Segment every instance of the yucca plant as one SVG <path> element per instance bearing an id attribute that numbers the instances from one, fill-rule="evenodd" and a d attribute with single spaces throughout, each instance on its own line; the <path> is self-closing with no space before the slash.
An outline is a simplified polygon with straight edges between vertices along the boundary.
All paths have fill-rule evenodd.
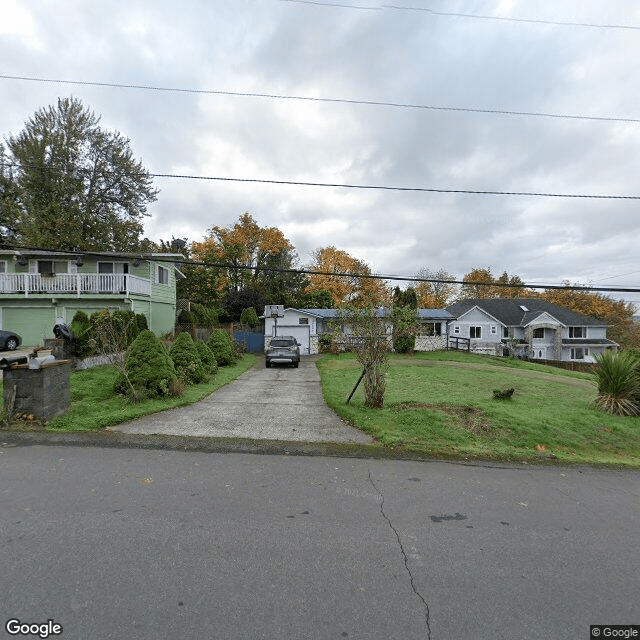
<path id="1" fill-rule="evenodd" d="M 627 352 L 616 353 L 608 349 L 602 355 L 597 357 L 598 366 L 594 373 L 598 386 L 598 396 L 595 403 L 598 408 L 608 413 L 623 416 L 632 416 L 640 414 L 640 364 L 634 354 Z"/>

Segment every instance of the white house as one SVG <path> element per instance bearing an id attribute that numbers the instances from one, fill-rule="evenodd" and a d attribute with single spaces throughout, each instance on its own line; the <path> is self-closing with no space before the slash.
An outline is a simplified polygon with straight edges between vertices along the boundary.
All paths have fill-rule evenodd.
<path id="1" fill-rule="evenodd" d="M 510 347 L 515 347 L 516 355 L 536 359 L 567 361 L 595 362 L 595 357 L 606 349 L 617 348 L 618 344 L 606 338 L 607 325 L 601 321 L 539 299 L 469 299 L 451 305 L 447 309 L 455 319 L 449 322 L 450 339 L 460 338 L 469 341 L 471 351 L 494 355 L 508 355 Z"/>
<path id="2" fill-rule="evenodd" d="M 342 312 L 338 309 L 307 309 L 285 308 L 283 317 L 272 317 L 265 309 L 265 348 L 272 337 L 276 335 L 287 335 L 294 336 L 301 345 L 300 350 L 302 355 L 319 354 L 319 336 L 326 332 L 334 332 L 335 322 L 340 319 Z M 443 309 L 418 309 L 421 329 L 416 339 L 415 351 L 429 351 L 447 348 L 447 323 L 454 318 L 449 312 Z M 350 334 L 348 323 L 343 323 L 341 328 L 346 340 Z M 391 339 L 392 329 L 392 324 L 390 320 L 387 331 Z M 381 313 L 391 315 L 388 309 L 382 309 Z"/>

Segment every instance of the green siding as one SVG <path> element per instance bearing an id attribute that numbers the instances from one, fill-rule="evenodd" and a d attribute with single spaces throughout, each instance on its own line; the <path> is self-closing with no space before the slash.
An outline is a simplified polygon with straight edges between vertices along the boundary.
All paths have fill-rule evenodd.
<path id="1" fill-rule="evenodd" d="M 157 335 L 161 335 L 168 332 L 173 332 L 175 327 L 175 303 L 171 304 L 166 304 L 154 302 L 150 302 L 150 309 L 149 328 Z"/>
<path id="2" fill-rule="evenodd" d="M 8 330 L 14 331 L 20 335 L 24 346 L 35 346 L 42 345 L 45 338 L 54 338 L 52 329 L 55 323 L 56 315 L 56 309 L 51 304 L 47 307 L 43 308 L 15 306 L 4 306 L 2 310 L 2 328 Z"/>
<path id="3" fill-rule="evenodd" d="M 53 327 L 57 318 L 63 318 L 68 325 L 79 308 L 89 314 L 107 308 L 112 311 L 118 309 L 130 309 L 137 313 L 142 313 L 147 317 L 149 328 L 158 335 L 173 331 L 175 326 L 176 298 L 176 282 L 174 262 L 161 260 L 142 260 L 139 266 L 134 266 L 134 260 L 106 256 L 98 258 L 86 256 L 82 265 L 77 267 L 77 273 L 94 274 L 98 272 L 98 262 L 125 263 L 129 265 L 129 274 L 149 279 L 151 286 L 151 296 L 131 295 L 129 298 L 96 294 L 84 294 L 79 297 L 74 294 L 64 293 L 54 295 L 38 293 L 32 293 L 27 299 L 22 293 L 8 293 L 0 294 L 0 328 L 16 331 L 23 339 L 25 346 L 36 346 L 42 344 L 44 338 L 53 338 Z M 5 263 L 5 273 L 29 273 L 29 266 L 20 267 L 11 257 L 0 257 Z M 158 284 L 157 279 L 157 265 L 168 269 L 169 284 Z M 34 252 L 30 259 L 36 260 L 40 257 Z M 56 259 L 43 255 L 41 259 Z"/>

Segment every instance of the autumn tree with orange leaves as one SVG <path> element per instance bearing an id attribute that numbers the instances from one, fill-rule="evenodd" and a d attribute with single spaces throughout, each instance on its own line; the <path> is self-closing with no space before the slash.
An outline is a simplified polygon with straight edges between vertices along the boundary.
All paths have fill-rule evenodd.
<path id="1" fill-rule="evenodd" d="M 384 281 L 378 279 L 366 277 L 372 275 L 371 270 L 367 264 L 350 255 L 345 251 L 337 249 L 333 246 L 319 248 L 313 255 L 314 261 L 308 268 L 312 271 L 321 272 L 310 274 L 307 292 L 320 291 L 328 291 L 337 307 L 348 304 L 358 307 L 365 307 L 373 305 L 382 305 L 390 301 L 390 292 Z"/>
<path id="2" fill-rule="evenodd" d="M 453 281 L 458 279 L 443 269 L 434 270 L 424 267 L 416 274 L 416 278 L 421 279 L 414 286 L 418 302 L 418 308 L 431 308 L 433 309 L 444 308 L 453 301 L 457 289 L 457 285 L 447 281 Z"/>
<path id="3" fill-rule="evenodd" d="M 532 296 L 532 291 L 524 287 L 524 283 L 520 277 L 516 275 L 511 276 L 505 271 L 497 278 L 493 275 L 490 268 L 474 268 L 462 278 L 464 283 L 460 288 L 459 299 L 465 299 L 472 298 L 477 299 L 500 298 L 524 298 Z"/>
<path id="4" fill-rule="evenodd" d="M 295 268 L 298 258 L 293 246 L 280 230 L 275 227 L 261 227 L 249 213 L 244 213 L 234 225 L 229 227 L 212 226 L 204 240 L 192 243 L 192 255 L 195 260 L 221 266 L 207 266 L 205 275 L 212 297 L 219 298 L 223 297 L 231 292 L 252 291 L 259 293 L 272 304 L 288 304 L 287 295 L 299 295 L 306 284 L 303 274 L 286 272 Z"/>

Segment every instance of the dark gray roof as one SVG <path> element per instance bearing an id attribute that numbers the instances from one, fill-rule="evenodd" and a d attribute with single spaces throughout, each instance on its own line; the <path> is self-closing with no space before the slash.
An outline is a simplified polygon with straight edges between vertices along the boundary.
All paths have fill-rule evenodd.
<path id="1" fill-rule="evenodd" d="M 421 319 L 446 320 L 451 320 L 455 318 L 450 312 L 445 309 L 418 309 L 418 317 Z"/>
<path id="2" fill-rule="evenodd" d="M 418 309 L 418 317 L 422 319 L 445 320 L 451 320 L 455 318 L 445 309 Z M 297 309 L 301 312 L 323 318 L 333 318 L 340 317 L 341 313 L 341 309 Z M 385 309 L 386 314 L 390 313 L 389 309 Z"/>
<path id="3" fill-rule="evenodd" d="M 590 345 L 599 346 L 603 345 L 606 346 L 619 346 L 618 343 L 608 339 L 602 338 L 584 338 L 580 339 L 563 339 L 562 342 L 563 345 L 581 345 L 592 346 Z"/>
<path id="4" fill-rule="evenodd" d="M 517 299 L 467 299 L 456 303 L 447 307 L 447 311 L 457 318 L 476 306 L 488 313 L 506 326 L 525 326 L 541 314 L 546 312 L 566 326 L 606 326 L 605 322 L 567 309 L 540 299 L 519 298 Z"/>

